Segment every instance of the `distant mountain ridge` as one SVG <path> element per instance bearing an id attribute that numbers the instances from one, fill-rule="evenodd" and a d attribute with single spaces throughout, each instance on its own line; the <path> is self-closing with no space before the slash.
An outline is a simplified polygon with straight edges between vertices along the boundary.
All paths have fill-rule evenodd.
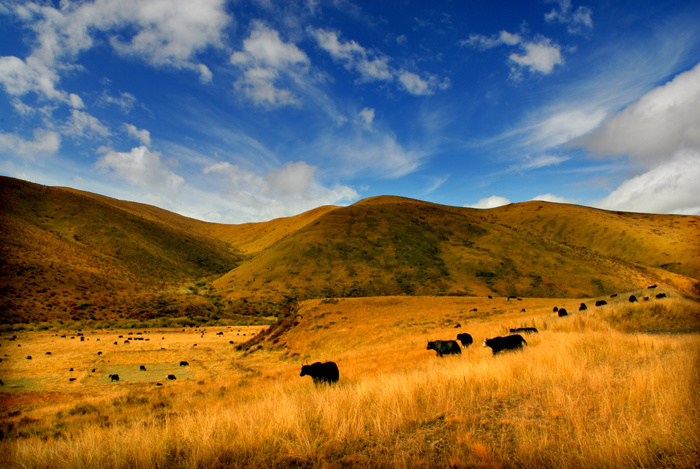
<path id="1" fill-rule="evenodd" d="M 146 318 L 183 315 L 215 318 L 252 311 L 251 303 L 273 303 L 288 298 L 411 295 L 446 295 L 560 297 L 591 297 L 642 288 L 657 282 L 690 294 L 698 294 L 700 270 L 700 217 L 613 212 L 572 205 L 530 201 L 487 210 L 453 207 L 393 196 L 370 197 L 347 207 L 324 206 L 298 215 L 266 222 L 231 225 L 208 223 L 184 217 L 152 206 L 118 200 L 69 188 L 46 187 L 2 176 L 0 182 L 0 320 L 6 322 L 50 320 L 63 317 L 98 319 L 112 316 Z"/>

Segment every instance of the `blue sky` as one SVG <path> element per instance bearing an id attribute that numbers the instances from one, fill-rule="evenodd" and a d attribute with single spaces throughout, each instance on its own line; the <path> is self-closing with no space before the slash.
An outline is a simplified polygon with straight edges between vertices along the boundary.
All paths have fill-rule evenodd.
<path id="1" fill-rule="evenodd" d="M 446 204 L 482 208 L 536 199 L 579 204 L 614 210 L 700 215 L 700 2 L 692 1 L 435 1 L 118 0 L 33 2 L 1 0 L 0 9 L 0 174 L 44 184 L 68 186 L 123 199 L 148 203 L 202 220 L 232 223 L 259 221 L 297 214 L 324 204 L 346 205 L 366 197 L 389 194 Z"/>

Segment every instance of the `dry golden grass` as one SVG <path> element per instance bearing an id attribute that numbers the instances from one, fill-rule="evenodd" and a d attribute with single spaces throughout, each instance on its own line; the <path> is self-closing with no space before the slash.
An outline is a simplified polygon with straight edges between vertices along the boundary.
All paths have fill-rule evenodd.
<path id="1" fill-rule="evenodd" d="M 45 380 L 32 392 L 2 388 L 0 466 L 5 467 L 489 467 L 694 467 L 700 459 L 700 336 L 696 334 L 658 335 L 621 333 L 604 320 L 626 306 L 623 301 L 577 314 L 574 300 L 528 299 L 516 303 L 476 298 L 377 298 L 303 303 L 298 324 L 279 341 L 245 353 L 235 351 L 229 329 L 222 338 L 211 329 L 204 337 L 191 331 L 150 332 L 151 341 L 114 346 L 108 365 L 134 367 L 144 361 L 154 365 L 191 358 L 190 378 L 155 386 L 153 382 L 103 382 L 88 376 L 77 382 L 57 385 Z M 541 333 L 526 336 L 527 350 L 495 356 L 479 345 L 484 337 L 503 334 L 507 328 L 528 324 L 537 326 Z M 336 360 L 342 379 L 336 386 L 314 387 L 310 380 L 297 376 L 302 360 Z M 77 359 L 87 345 L 94 353 L 94 334 L 84 343 L 33 333 L 21 338 L 23 351 L 43 351 L 53 340 L 69 341 L 51 359 L 70 353 Z M 460 356 L 439 358 L 425 348 L 425 339 L 452 338 L 458 332 L 471 332 L 476 342 Z M 35 373 L 37 381 L 52 372 L 32 360 L 31 366 L 14 361 L 0 363 L 0 372 Z M 562 319 L 552 314 L 552 305 L 565 306 L 573 315 Z M 3 353 L 17 343 L 2 340 Z M 163 352 L 155 338 L 168 344 Z"/>

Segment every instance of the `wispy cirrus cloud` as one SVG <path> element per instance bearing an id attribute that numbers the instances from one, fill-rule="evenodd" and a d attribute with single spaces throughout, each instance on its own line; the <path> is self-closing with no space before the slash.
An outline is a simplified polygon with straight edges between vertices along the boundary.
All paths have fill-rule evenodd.
<path id="1" fill-rule="evenodd" d="M 355 41 L 342 39 L 337 31 L 321 29 L 308 29 L 319 47 L 327 52 L 336 61 L 341 63 L 348 70 L 359 74 L 358 82 L 362 83 L 373 82 L 397 82 L 404 91 L 412 95 L 430 95 L 441 89 L 445 89 L 451 85 L 448 79 L 441 79 L 433 74 L 425 72 L 420 74 L 398 67 L 391 65 L 392 59 L 379 51 L 365 48 Z"/>
<path id="2" fill-rule="evenodd" d="M 259 173 L 244 169 L 239 166 L 226 162 L 219 162 L 203 168 L 203 174 L 215 174 L 225 179 L 226 190 L 220 195 L 230 205 L 223 212 L 213 217 L 222 217 L 234 213 L 238 217 L 243 216 L 249 219 L 264 220 L 292 215 L 324 205 L 353 201 L 358 198 L 358 193 L 348 186 L 337 184 L 330 187 L 325 186 L 318 178 L 318 168 L 301 161 L 287 163 L 270 171 Z"/>
<path id="3" fill-rule="evenodd" d="M 545 0 L 549 3 L 554 3 L 555 7 L 549 12 L 544 15 L 547 22 L 558 22 L 567 25 L 568 32 L 574 34 L 579 34 L 588 32 L 593 28 L 592 11 L 588 6 L 578 6 L 575 10 L 570 0 Z"/>

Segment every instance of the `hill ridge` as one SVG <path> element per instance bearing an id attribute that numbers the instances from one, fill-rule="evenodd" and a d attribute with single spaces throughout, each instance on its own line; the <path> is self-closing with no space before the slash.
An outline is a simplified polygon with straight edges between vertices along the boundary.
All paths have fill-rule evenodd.
<path id="1" fill-rule="evenodd" d="M 148 304 L 159 303 L 157 315 L 193 315 L 268 314 L 284 297 L 309 298 L 400 295 L 430 295 L 588 297 L 638 289 L 656 282 L 689 294 L 700 295 L 700 217 L 613 212 L 573 205 L 531 201 L 490 209 L 455 207 L 396 196 L 376 196 L 345 206 L 321 206 L 298 215 L 263 222 L 234 225 L 210 223 L 186 217 L 149 205 L 119 200 L 74 189 L 42 186 L 11 178 L 0 178 L 0 265 L 1 321 L 26 317 L 51 318 L 87 311 L 95 317 L 116 313 L 126 317 L 156 314 Z"/>

